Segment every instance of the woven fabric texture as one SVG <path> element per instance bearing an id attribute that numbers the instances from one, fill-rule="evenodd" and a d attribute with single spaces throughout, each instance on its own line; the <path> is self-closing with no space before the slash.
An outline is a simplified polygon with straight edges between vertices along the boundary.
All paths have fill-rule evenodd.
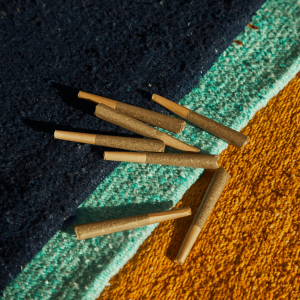
<path id="1" fill-rule="evenodd" d="M 0 85 L 1 111 L 0 130 L 1 139 L 0 222 L 0 290 L 20 272 L 25 265 L 61 227 L 64 220 L 75 214 L 75 209 L 93 192 L 103 179 L 111 173 L 119 163 L 102 161 L 103 147 L 53 140 L 53 129 L 130 136 L 132 133 L 100 120 L 93 116 L 94 105 L 76 97 L 79 89 L 161 112 L 165 110 L 148 100 L 149 93 L 157 93 L 178 101 L 198 84 L 200 78 L 240 32 L 260 6 L 264 0 L 215 0 L 199 1 L 108 1 L 73 0 L 59 1 L 46 0 L 42 1 L 0 1 Z"/>
<path id="2" fill-rule="evenodd" d="M 179 167 L 122 163 L 104 180 L 90 197 L 78 208 L 76 220 L 53 237 L 4 291 L 4 299 L 18 298 L 63 299 L 92 299 L 98 296 L 109 280 L 134 255 L 138 248 L 155 227 L 154 225 L 84 241 L 77 241 L 74 232 L 74 224 L 144 213 L 166 209 L 179 201 L 187 189 L 196 181 L 203 170 Z M 259 27 L 258 31 L 247 27 L 243 33 L 236 38 L 245 45 L 234 44 L 225 51 L 216 63 L 193 90 L 180 103 L 213 119 L 238 130 L 245 126 L 254 115 L 256 111 L 265 106 L 272 96 L 276 95 L 299 70 L 300 44 L 298 33 L 300 25 L 300 8 L 297 1 L 268 0 L 253 19 L 253 24 Z M 218 154 L 227 147 L 226 143 L 188 123 L 186 130 L 179 135 L 180 139 L 202 149 L 203 153 Z"/>
<path id="3" fill-rule="evenodd" d="M 300 241 L 300 167 L 299 163 L 300 151 L 300 72 L 288 86 L 269 102 L 267 106 L 255 115 L 243 132 L 251 137 L 250 143 L 242 152 L 230 145 L 221 155 L 220 163 L 232 176 L 183 266 L 174 265 L 174 260 L 214 173 L 205 171 L 197 181 L 185 194 L 176 206 L 177 208 L 190 206 L 194 214 L 190 217 L 166 222 L 158 226 L 140 248 L 137 253 L 116 276 L 111 279 L 110 286 L 103 291 L 98 300 L 121 299 L 221 299 L 300 299 Z"/>

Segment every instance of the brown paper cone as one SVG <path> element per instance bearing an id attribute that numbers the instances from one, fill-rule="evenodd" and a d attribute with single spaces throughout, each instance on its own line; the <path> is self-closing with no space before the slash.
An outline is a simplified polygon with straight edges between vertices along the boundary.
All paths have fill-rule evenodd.
<path id="1" fill-rule="evenodd" d="M 113 109 L 103 104 L 97 104 L 95 112 L 95 116 L 109 122 L 139 134 L 150 138 L 162 140 L 165 144 L 177 149 L 185 151 L 195 152 L 199 152 L 200 150 L 181 141 L 174 138 L 170 137 L 170 139 L 166 139 L 166 135 L 168 138 L 168 135 L 146 124 L 127 115 L 120 113 Z"/>
<path id="2" fill-rule="evenodd" d="M 165 148 L 165 145 L 163 141 L 154 139 L 137 138 L 123 137 L 109 136 L 101 135 L 97 135 L 96 138 L 95 144 L 101 146 L 111 147 L 114 148 L 130 150 L 134 151 L 159 152 L 164 152 Z"/>
<path id="3" fill-rule="evenodd" d="M 186 208 L 175 209 L 165 212 L 166 211 L 161 212 L 148 214 L 148 215 L 150 219 L 150 224 L 159 223 L 163 221 L 185 217 L 191 215 L 191 211 L 190 207 L 188 207 Z"/>
<path id="4" fill-rule="evenodd" d="M 230 178 L 230 176 L 221 166 L 215 173 L 208 188 L 199 208 L 197 213 L 185 238 L 182 244 L 178 254 L 176 258 L 175 262 L 179 264 L 183 264 L 190 251 L 204 226 L 206 221 L 214 207 L 226 185 Z"/>
<path id="5" fill-rule="evenodd" d="M 113 136 L 94 134 L 81 133 L 73 132 L 60 131 L 56 130 L 53 136 L 57 139 L 59 139 L 83 143 L 93 144 L 101 146 L 122 149 L 135 151 L 152 152 L 164 152 L 165 146 L 164 142 L 160 140 L 139 138 L 122 137 L 118 136 Z"/>
<path id="6" fill-rule="evenodd" d="M 167 99 L 153 93 L 152 100 L 182 117 L 187 120 L 203 129 L 208 132 L 222 139 L 228 143 L 233 145 L 239 148 L 243 149 L 248 142 L 251 141 L 249 137 L 243 134 L 228 127 L 199 114 L 188 109 Z"/>
<path id="7" fill-rule="evenodd" d="M 102 97 L 92 94 L 81 91 L 79 91 L 78 97 L 82 99 L 84 99 L 90 101 L 94 103 L 101 104 L 103 104 L 110 107 L 114 109 L 116 108 L 117 101 L 103 97 Z"/>
<path id="8" fill-rule="evenodd" d="M 111 161 L 131 162 L 142 163 L 146 163 L 146 153 L 141 153 L 123 152 L 119 152 L 105 151 L 104 154 L 104 160 Z"/>
<path id="9" fill-rule="evenodd" d="M 170 211 L 148 214 L 140 215 L 131 217 L 115 219 L 106 221 L 99 222 L 95 222 L 81 225 L 75 226 L 75 232 L 78 240 L 82 240 L 105 235 L 126 230 L 127 230 L 144 226 L 172 219 L 175 219 L 191 215 L 191 208 L 183 208 L 181 209 L 175 209 Z"/>
<path id="10" fill-rule="evenodd" d="M 95 144 L 97 134 L 91 134 L 74 132 L 62 131 L 56 130 L 54 133 L 54 138 L 64 140 L 76 142 L 80 143 Z"/>
<path id="11" fill-rule="evenodd" d="M 174 262 L 178 264 L 183 264 L 186 258 L 190 252 L 193 246 L 201 231 L 201 230 L 199 227 L 192 224 L 189 229 L 182 244 L 181 248 Z"/>
<path id="12" fill-rule="evenodd" d="M 211 169 L 215 169 L 219 168 L 218 161 L 219 156 L 215 155 L 188 154 L 161 153 L 143 153 L 121 152 L 115 152 L 106 151 L 104 154 L 104 160 L 119 161 L 133 162 L 140 163 L 155 164 L 176 166 L 191 167 L 196 168 Z"/>
<path id="13" fill-rule="evenodd" d="M 160 139 L 161 140 L 167 145 L 176 149 L 179 149 L 183 151 L 190 152 L 200 152 L 200 150 L 194 147 L 190 146 L 190 145 L 180 141 L 180 146 L 178 143 L 179 140 L 173 137 L 166 134 L 167 133 L 162 133 L 162 135 Z"/>
<path id="14" fill-rule="evenodd" d="M 157 103 L 171 111 L 180 116 L 183 118 L 186 118 L 190 110 L 174 102 L 167 99 L 156 94 L 153 94 L 152 97 L 152 101 L 156 102 Z"/>
<path id="15" fill-rule="evenodd" d="M 167 130 L 175 133 L 179 133 L 183 131 L 186 125 L 186 121 L 173 117 L 169 116 L 149 110 L 145 109 L 135 106 L 113 100 L 81 91 L 80 91 L 77 97 L 91 101 L 98 104 L 102 103 L 114 109 L 119 112 L 130 116 L 145 123 L 147 123 Z"/>

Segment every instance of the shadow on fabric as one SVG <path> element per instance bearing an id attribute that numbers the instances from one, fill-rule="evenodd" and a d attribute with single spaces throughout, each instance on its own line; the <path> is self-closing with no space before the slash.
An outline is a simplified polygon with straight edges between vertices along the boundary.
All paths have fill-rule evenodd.
<path id="1" fill-rule="evenodd" d="M 93 208 L 79 207 L 76 211 L 76 215 L 66 220 L 61 231 L 75 238 L 74 226 L 90 222 L 102 221 L 116 218 L 120 218 L 168 210 L 172 207 L 173 203 L 172 201 L 165 201 L 167 202 L 151 203 L 137 203 L 122 205 L 111 207 L 97 207 Z M 115 258 L 115 254 L 124 251 L 124 245 L 128 239 L 130 239 L 135 229 L 128 230 L 118 233 L 114 233 L 109 236 L 116 236 L 120 237 L 120 233 L 122 238 L 118 239 L 120 243 L 112 244 L 109 253 L 103 253 L 92 268 L 100 272 L 106 268 L 111 262 Z M 74 287 L 72 294 L 73 299 L 80 299 L 82 294 L 81 288 L 77 288 L 84 276 L 84 285 L 87 287 L 94 282 L 94 276 L 91 276 L 92 269 L 86 263 L 87 257 L 79 255 L 76 259 L 80 260 L 80 267 L 79 265 L 80 272 L 74 272 L 72 275 L 72 283 Z M 59 299 L 64 299 L 66 295 L 66 291 L 70 290 L 70 279 L 67 278 L 59 287 L 56 293 L 54 293 L 50 299 L 54 300 Z M 107 236 L 102 236 L 83 241 L 76 241 L 79 243 L 89 243 L 89 240 L 93 240 L 98 239 L 100 244 L 105 242 Z"/>

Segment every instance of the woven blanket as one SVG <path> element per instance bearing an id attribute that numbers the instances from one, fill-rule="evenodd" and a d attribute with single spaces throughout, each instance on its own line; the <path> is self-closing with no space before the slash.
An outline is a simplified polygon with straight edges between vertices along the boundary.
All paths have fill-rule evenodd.
<path id="1" fill-rule="evenodd" d="M 160 94 L 177 102 L 190 91 L 232 41 L 240 33 L 264 0 L 243 0 L 171 1 L 73 1 L 55 2 L 48 0 L 27 2 L 0 1 L 1 66 L 0 86 L 1 108 L 1 130 L 0 231 L 0 291 L 8 284 L 43 247 L 69 217 L 74 215 L 76 209 L 114 169 L 119 163 L 102 161 L 103 148 L 94 146 L 53 140 L 54 129 L 70 130 L 91 133 L 113 134 L 129 136 L 133 134 L 93 117 L 94 106 L 76 98 L 78 89 L 162 112 L 167 111 L 149 101 L 149 94 L 154 93 Z M 114 204 L 122 205 L 114 195 L 105 216 L 118 216 L 123 211 L 112 208 Z M 127 214 L 140 211 L 142 207 L 138 209 L 128 208 Z M 131 196 L 128 192 L 126 203 L 131 204 Z M 139 197 L 144 197 L 142 192 Z"/>
<path id="2" fill-rule="evenodd" d="M 125 264 L 155 227 L 154 225 L 84 241 L 77 241 L 74 232 L 74 224 L 97 220 L 101 220 L 164 209 L 177 203 L 184 193 L 199 176 L 203 170 L 165 166 L 151 166 L 128 163 L 122 163 L 100 184 L 92 195 L 78 208 L 76 220 L 57 233 L 53 237 L 5 290 L 3 295 L 5 299 L 33 297 L 42 299 L 57 298 L 73 298 L 91 299 L 96 298 L 112 276 Z M 181 100 L 181 104 L 235 129 L 239 130 L 247 124 L 257 110 L 263 107 L 299 70 L 299 39 L 298 34 L 300 9 L 297 1 L 283 1 L 268 0 L 258 12 L 252 21 L 259 29 L 255 30 L 248 27 L 237 38 L 244 46 L 235 43 L 223 53 L 217 62 L 190 93 Z M 226 143 L 189 124 L 186 130 L 179 135 L 180 139 L 200 148 L 204 152 L 217 154 L 227 147 Z"/>
<path id="3" fill-rule="evenodd" d="M 299 244 L 300 226 L 300 167 L 299 163 L 300 147 L 300 72 L 277 96 L 269 101 L 268 105 L 257 113 L 242 132 L 251 136 L 251 142 L 243 151 L 231 146 L 222 152 L 220 161 L 222 165 L 232 176 L 183 266 L 174 265 L 174 260 L 213 176 L 213 172 L 206 170 L 184 195 L 176 206 L 177 208 L 191 206 L 193 213 L 192 217 L 165 222 L 159 225 L 146 240 L 131 260 L 109 281 L 110 285 L 101 294 L 97 300 L 124 299 L 177 299 L 221 299 L 299 299 L 300 293 L 300 248 Z"/>

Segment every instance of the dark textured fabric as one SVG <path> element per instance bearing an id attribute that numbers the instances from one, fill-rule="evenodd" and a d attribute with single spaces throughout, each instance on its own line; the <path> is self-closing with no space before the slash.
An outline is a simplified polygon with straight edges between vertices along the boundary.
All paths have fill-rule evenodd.
<path id="1" fill-rule="evenodd" d="M 66 219 L 74 214 L 76 208 L 119 163 L 102 160 L 103 149 L 97 146 L 80 144 L 53 139 L 54 129 L 131 136 L 137 136 L 93 116 L 95 105 L 76 97 L 79 89 L 160 112 L 166 111 L 149 100 L 149 95 L 154 92 L 176 102 L 191 90 L 222 52 L 244 28 L 264 0 L 150 1 L 66 1 L 27 1 L 0 1 L 0 64 L 1 138 L 0 243 L 0 290 L 5 287 L 55 233 Z"/>

